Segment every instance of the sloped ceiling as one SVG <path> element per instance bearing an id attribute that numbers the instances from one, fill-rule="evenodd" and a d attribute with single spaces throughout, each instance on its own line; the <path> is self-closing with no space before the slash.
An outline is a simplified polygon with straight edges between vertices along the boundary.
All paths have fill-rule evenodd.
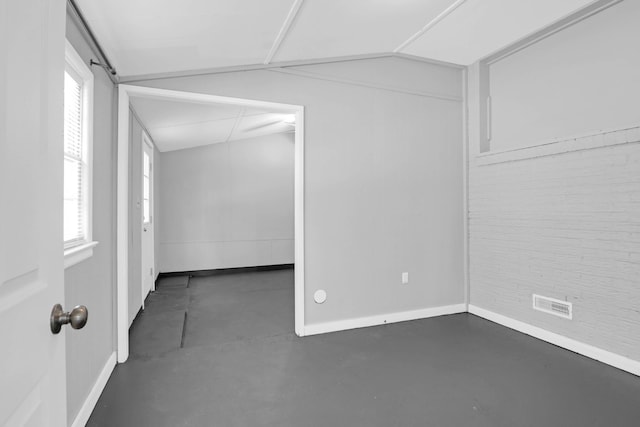
<path id="1" fill-rule="evenodd" d="M 284 114 L 225 104 L 203 104 L 170 100 L 166 100 L 138 97 L 131 97 L 130 101 L 136 113 L 144 124 L 159 151 L 164 152 L 212 144 L 252 138 L 277 133 L 294 132 L 294 115 Z"/>
<path id="2" fill-rule="evenodd" d="M 240 0 L 75 0 L 121 76 L 135 76 L 226 67 L 393 52 L 467 65 L 508 45 L 593 2 L 592 0 Z"/>

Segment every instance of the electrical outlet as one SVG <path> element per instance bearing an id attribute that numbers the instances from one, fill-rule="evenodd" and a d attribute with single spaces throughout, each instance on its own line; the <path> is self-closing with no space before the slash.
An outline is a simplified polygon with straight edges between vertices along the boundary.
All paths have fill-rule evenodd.
<path id="1" fill-rule="evenodd" d="M 407 272 L 403 272 L 401 277 L 402 281 L 402 284 L 408 284 L 409 282 L 409 273 Z"/>

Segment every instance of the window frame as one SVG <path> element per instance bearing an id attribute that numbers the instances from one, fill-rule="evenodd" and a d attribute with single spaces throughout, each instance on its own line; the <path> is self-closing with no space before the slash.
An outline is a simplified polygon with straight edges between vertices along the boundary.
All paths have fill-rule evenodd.
<path id="1" fill-rule="evenodd" d="M 65 72 L 81 84 L 82 128 L 82 162 L 86 168 L 82 188 L 84 205 L 84 238 L 65 242 L 63 239 L 64 257 L 64 264 L 65 268 L 72 266 L 92 256 L 94 247 L 99 243 L 93 240 L 93 127 L 94 77 L 91 70 L 68 40 L 65 40 Z M 65 155 L 63 150 L 63 160 Z"/>

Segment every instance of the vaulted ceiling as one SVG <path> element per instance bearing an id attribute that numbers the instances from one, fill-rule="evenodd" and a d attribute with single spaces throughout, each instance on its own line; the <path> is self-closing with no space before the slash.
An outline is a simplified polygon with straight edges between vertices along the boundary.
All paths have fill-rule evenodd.
<path id="1" fill-rule="evenodd" d="M 121 76 L 132 76 L 239 66 L 395 52 L 464 65 L 470 64 L 532 33 L 593 2 L 593 0 L 180 0 L 76 0 L 78 5 Z"/>
<path id="2" fill-rule="evenodd" d="M 131 97 L 130 101 L 136 113 L 144 124 L 159 151 L 164 152 L 212 144 L 258 137 L 277 133 L 294 132 L 295 115 L 291 114 L 286 114 L 227 104 L 204 104 L 191 102 L 138 97 Z"/>

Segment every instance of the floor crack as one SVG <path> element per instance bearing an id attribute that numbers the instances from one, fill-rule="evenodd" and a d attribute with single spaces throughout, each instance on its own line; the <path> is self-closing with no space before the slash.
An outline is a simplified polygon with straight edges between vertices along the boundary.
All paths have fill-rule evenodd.
<path id="1" fill-rule="evenodd" d="M 184 344 L 186 332 L 187 323 L 188 311 L 185 311 L 184 313 L 184 317 L 182 331 L 181 339 L 180 348 L 184 348 Z"/>

